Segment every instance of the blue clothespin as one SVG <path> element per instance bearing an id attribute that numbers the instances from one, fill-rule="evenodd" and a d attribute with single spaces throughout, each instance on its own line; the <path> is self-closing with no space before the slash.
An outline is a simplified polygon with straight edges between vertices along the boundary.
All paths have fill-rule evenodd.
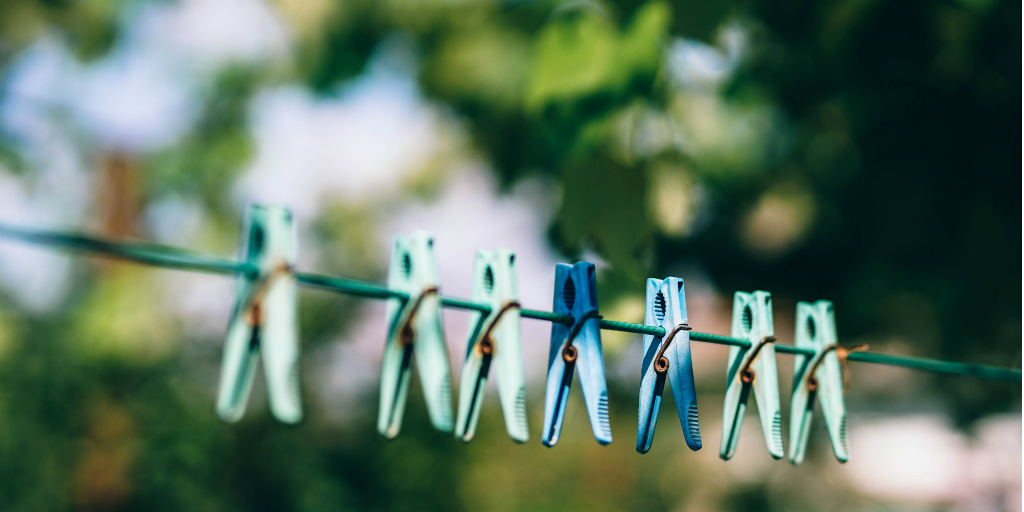
<path id="1" fill-rule="evenodd" d="M 790 445 L 789 461 L 797 466 L 803 461 L 813 418 L 814 401 L 816 396 L 820 401 L 836 459 L 844 463 L 850 458 L 847 437 L 847 419 L 844 398 L 844 370 L 841 363 L 848 351 L 864 347 L 856 347 L 848 350 L 838 346 L 833 305 L 830 301 L 818 301 L 814 303 L 801 302 L 797 303 L 795 343 L 797 347 L 812 349 L 816 353 L 812 357 L 796 354 L 794 360 L 794 380 L 791 404 Z"/>
<path id="2" fill-rule="evenodd" d="M 434 427 L 443 432 L 452 432 L 454 427 L 449 359 L 442 326 L 440 299 L 438 293 L 438 280 L 431 234 L 420 231 L 408 237 L 396 236 L 393 241 L 388 283 L 389 288 L 409 294 L 409 300 L 388 299 L 387 312 L 389 331 L 383 359 L 378 424 L 378 432 L 386 438 L 392 439 L 399 433 L 409 387 L 413 354 L 418 362 L 419 374 L 428 411 Z"/>
<path id="3" fill-rule="evenodd" d="M 469 442 L 474 436 L 484 398 L 486 381 L 491 365 L 497 368 L 499 394 L 508 433 L 514 441 L 524 443 L 529 439 L 526 410 L 525 371 L 522 357 L 519 321 L 520 317 L 514 261 L 516 256 L 509 250 L 478 250 L 474 272 L 473 301 L 490 305 L 489 313 L 474 311 L 470 314 L 470 330 L 460 390 L 455 436 L 464 442 Z"/>
<path id="4" fill-rule="evenodd" d="M 670 382 L 679 418 L 687 445 L 693 451 L 699 450 L 702 446 L 698 420 L 698 412 L 689 341 L 689 333 L 683 279 L 669 277 L 663 280 L 648 279 L 647 284 L 645 324 L 664 328 L 666 333 L 660 340 L 651 335 L 644 335 L 644 353 L 641 371 L 640 399 L 636 450 L 640 453 L 647 453 L 652 445 L 666 379 Z"/>
<path id="5" fill-rule="evenodd" d="M 574 321 L 572 327 L 554 321 L 552 325 L 545 407 L 543 444 L 551 448 L 558 442 L 574 371 L 578 365 L 581 385 L 595 438 L 602 444 L 611 443 L 612 437 L 608 414 L 607 387 L 604 371 L 596 290 L 595 266 L 591 263 L 579 262 L 574 265 L 562 264 L 556 266 L 555 287 L 553 313 L 572 316 Z"/>
<path id="6" fill-rule="evenodd" d="M 257 268 L 257 274 L 241 276 L 236 294 L 236 300 L 224 349 L 217 405 L 218 415 L 225 421 L 234 422 L 242 417 L 250 394 L 258 356 L 262 352 L 270 408 L 274 416 L 282 422 L 293 424 L 302 420 L 299 369 L 299 351 L 297 313 L 297 285 L 293 270 L 296 257 L 295 234 L 290 211 L 284 208 L 252 205 L 249 209 L 246 221 L 242 259 Z"/>
<path id="7" fill-rule="evenodd" d="M 720 456 L 724 460 L 730 459 L 735 453 L 751 387 L 756 398 L 763 432 L 769 452 L 774 459 L 781 459 L 784 455 L 782 436 L 780 404 L 774 342 L 774 332 L 770 292 L 756 291 L 752 293 L 736 292 L 734 298 L 732 329 L 732 337 L 744 339 L 750 342 L 751 346 L 745 349 L 736 346 L 730 347 L 727 387 L 723 411 L 723 433 Z"/>

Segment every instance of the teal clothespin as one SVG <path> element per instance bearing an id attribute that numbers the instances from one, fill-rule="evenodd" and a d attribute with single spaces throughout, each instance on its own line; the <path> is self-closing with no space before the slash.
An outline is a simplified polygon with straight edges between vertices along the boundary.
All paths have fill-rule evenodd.
<path id="1" fill-rule="evenodd" d="M 789 461 L 796 466 L 803 462 L 812 422 L 815 397 L 820 401 L 836 459 L 844 463 L 850 458 L 847 437 L 847 419 L 844 398 L 844 377 L 838 352 L 846 350 L 838 346 L 833 306 L 831 302 L 822 300 L 814 303 L 801 302 L 797 303 L 795 343 L 797 347 L 813 349 L 816 354 L 812 357 L 796 354 L 794 360 L 794 379 L 791 406 L 790 443 Z"/>
<path id="2" fill-rule="evenodd" d="M 470 314 L 471 329 L 467 345 L 467 353 L 463 369 L 455 434 L 462 442 L 469 442 L 474 436 L 484 398 L 487 375 L 492 364 L 496 367 L 498 376 L 498 390 L 508 433 L 515 442 L 525 443 L 529 438 L 526 409 L 525 372 L 522 357 L 519 320 L 520 316 L 516 282 L 515 257 L 510 250 L 501 249 L 493 251 L 481 250 L 476 255 L 472 301 L 490 305 L 490 312 L 484 313 L 475 311 Z"/>
<path id="3" fill-rule="evenodd" d="M 299 350 L 297 312 L 297 285 L 293 270 L 296 258 L 295 232 L 290 211 L 284 207 L 249 206 L 246 220 L 242 259 L 257 268 L 257 275 L 245 275 L 240 278 L 223 356 L 217 405 L 218 415 L 225 421 L 234 422 L 242 417 L 251 391 L 258 355 L 262 351 L 269 403 L 272 414 L 283 423 L 295 424 L 302 419 L 299 368 Z"/>
<path id="4" fill-rule="evenodd" d="M 396 236 L 393 240 L 388 283 L 389 288 L 410 295 L 408 300 L 393 298 L 388 300 L 387 311 L 389 331 L 383 358 L 378 425 L 378 433 L 391 440 L 399 434 L 410 381 L 412 361 L 414 354 L 418 363 L 420 379 L 429 414 L 434 427 L 443 432 L 451 433 L 454 427 L 449 359 L 442 326 L 440 299 L 438 292 L 438 279 L 431 234 L 420 231 L 408 237 Z"/>
<path id="5" fill-rule="evenodd" d="M 747 402 L 752 387 L 756 398 L 763 432 L 769 452 L 774 459 L 781 459 L 784 455 L 782 437 L 780 403 L 774 343 L 775 342 L 770 292 L 757 291 L 753 293 L 735 292 L 731 337 L 745 339 L 751 343 L 750 348 L 730 347 L 727 383 L 723 414 L 723 434 L 720 452 L 721 459 L 728 460 L 735 454 Z"/>

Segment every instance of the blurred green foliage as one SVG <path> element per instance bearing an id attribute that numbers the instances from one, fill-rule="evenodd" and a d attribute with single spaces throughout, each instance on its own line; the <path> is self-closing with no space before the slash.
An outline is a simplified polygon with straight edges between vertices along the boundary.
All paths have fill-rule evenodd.
<path id="1" fill-rule="evenodd" d="M 638 294 L 642 280 L 699 263 L 722 291 L 770 289 L 781 302 L 825 298 L 835 301 L 843 339 L 892 337 L 916 354 L 1018 367 L 1021 360 L 1019 127 L 1021 76 L 1021 2 L 989 0 L 679 2 L 312 2 L 303 7 L 283 0 L 274 5 L 295 33 L 294 65 L 286 71 L 245 67 L 220 70 L 193 129 L 174 147 L 142 157 L 147 200 L 170 194 L 198 198 L 211 217 L 200 244 L 230 251 L 238 216 L 229 188 L 255 151 L 246 126 L 249 101 L 261 85 L 297 80 L 325 96 L 362 73 L 381 42 L 399 33 L 415 42 L 420 89 L 464 123 L 470 143 L 507 187 L 537 174 L 557 182 L 561 199 L 548 238 L 570 258 L 591 250 L 611 264 L 600 285 L 603 303 Z M 726 489 L 727 474 L 691 462 L 715 457 L 713 446 L 691 456 L 666 426 L 653 453 L 641 458 L 631 452 L 635 389 L 612 389 L 616 444 L 601 450 L 587 437 L 583 412 L 570 415 L 566 439 L 554 450 L 508 443 L 494 402 L 485 410 L 478 440 L 464 447 L 429 429 L 415 388 L 401 438 L 388 444 L 375 437 L 370 416 L 332 422 L 314 386 L 306 386 L 310 419 L 293 430 L 272 423 L 258 406 L 240 425 L 221 425 L 211 411 L 218 340 L 187 340 L 185 326 L 163 315 L 148 270 L 84 265 L 59 316 L 24 315 L 5 297 L 0 318 L 0 507 L 4 510 L 282 510 L 631 509 L 814 510 L 822 504 L 791 481 L 817 482 L 850 509 L 871 506 L 819 470 L 829 454 L 813 451 L 807 468 L 787 468 L 788 477 Z M 8 0 L 0 3 L 0 65 L 5 65 L 36 37 L 51 31 L 65 36 L 82 59 L 98 58 L 117 41 L 121 18 L 134 2 Z M 360 204 L 330 205 L 314 229 L 326 249 L 320 270 L 378 279 L 383 268 L 361 244 L 372 238 L 374 214 Z M 729 27 L 740 27 L 743 51 L 722 83 L 681 85 L 665 64 L 674 40 L 703 42 L 728 57 Z M 962 425 L 991 412 L 1018 408 L 1021 388 L 960 379 L 932 379 Z M 310 363 L 360 313 L 353 300 L 312 293 L 303 296 L 302 330 Z M 17 162 L 16 144 L 0 140 L 0 158 Z M 702 418 L 715 416 L 717 396 L 702 398 Z M 187 367 L 185 361 L 206 360 L 207 367 Z"/>

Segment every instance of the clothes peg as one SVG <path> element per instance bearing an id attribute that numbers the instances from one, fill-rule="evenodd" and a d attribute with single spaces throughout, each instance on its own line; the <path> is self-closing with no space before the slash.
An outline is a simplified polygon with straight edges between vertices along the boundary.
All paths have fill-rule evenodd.
<path id="1" fill-rule="evenodd" d="M 271 412 L 280 421 L 291 424 L 299 422 L 302 418 L 300 390 L 298 329 L 296 309 L 297 285 L 293 270 L 296 257 L 296 245 L 291 213 L 287 208 L 254 205 L 249 207 L 245 226 L 242 259 L 257 268 L 256 275 L 242 275 L 237 288 L 235 304 L 224 349 L 217 405 L 218 415 L 225 421 L 234 422 L 242 417 L 250 394 L 258 356 L 261 350 Z"/>
<path id="2" fill-rule="evenodd" d="M 647 286 L 645 324 L 663 327 L 666 333 L 661 340 L 652 335 L 645 335 L 641 377 L 640 399 L 636 450 L 640 453 L 647 453 L 652 445 L 666 379 L 670 382 L 685 440 L 690 449 L 696 451 L 702 447 L 690 348 L 683 279 L 669 277 L 663 280 L 648 279 Z"/>
<path id="3" fill-rule="evenodd" d="M 388 336 L 383 358 L 378 425 L 378 432 L 387 439 L 395 438 L 400 430 L 409 387 L 412 362 L 414 354 L 419 367 L 418 371 L 432 424 L 440 431 L 451 433 L 454 427 L 449 359 L 442 326 L 440 299 L 438 293 L 438 280 L 431 234 L 420 231 L 408 237 L 396 236 L 393 240 L 388 283 L 389 288 L 409 294 L 409 300 L 391 298 L 387 303 Z"/>
<path id="4" fill-rule="evenodd" d="M 558 264 L 556 268 L 553 313 L 572 316 L 574 320 L 572 327 L 553 321 L 552 326 L 545 406 L 543 444 L 551 448 L 558 442 L 574 371 L 578 366 L 581 385 L 594 435 L 600 444 L 609 444 L 612 440 L 608 411 L 607 390 L 603 361 L 596 290 L 595 266 L 591 263 L 579 262 L 574 265 Z"/>
<path id="5" fill-rule="evenodd" d="M 508 250 L 500 249 L 478 251 L 474 270 L 473 301 L 490 305 L 490 312 L 484 313 L 475 311 L 470 314 L 470 325 L 475 326 L 469 333 L 466 358 L 463 369 L 455 434 L 462 442 L 469 442 L 474 436 L 485 394 L 485 385 L 490 368 L 493 364 L 497 370 L 499 396 L 508 433 L 514 441 L 524 443 L 529 439 L 526 411 L 525 373 L 521 348 L 519 321 L 520 317 L 515 270 L 515 254 Z"/>
<path id="6" fill-rule="evenodd" d="M 795 343 L 797 347 L 813 349 L 815 356 L 794 355 L 794 380 L 791 404 L 790 443 L 789 459 L 792 464 L 798 465 L 803 461 L 812 422 L 815 397 L 820 401 L 836 459 L 844 463 L 850 458 L 847 437 L 847 421 L 844 397 L 844 378 L 838 351 L 845 350 L 838 346 L 833 306 L 830 301 L 818 301 L 814 303 L 801 302 L 797 303 Z"/>
<path id="7" fill-rule="evenodd" d="M 723 418 L 723 433 L 720 456 L 724 460 L 730 459 L 735 453 L 750 391 L 753 387 L 763 432 L 769 452 L 773 458 L 779 459 L 784 456 L 781 425 L 781 417 L 775 351 L 771 296 L 769 292 L 757 291 L 752 293 L 736 292 L 734 298 L 732 328 L 732 337 L 744 339 L 751 343 L 750 348 L 730 347 L 729 364 Z"/>

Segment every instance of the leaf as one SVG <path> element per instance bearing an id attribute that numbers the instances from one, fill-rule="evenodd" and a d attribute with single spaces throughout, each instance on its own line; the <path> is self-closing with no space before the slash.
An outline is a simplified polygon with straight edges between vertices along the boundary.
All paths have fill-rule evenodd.
<path id="1" fill-rule="evenodd" d="M 527 110 L 535 113 L 541 112 L 551 104 L 585 102 L 595 96 L 608 96 L 614 104 L 626 100 L 634 84 L 645 84 L 648 90 L 661 63 L 662 43 L 666 36 L 671 14 L 670 8 L 662 2 L 650 2 L 639 9 L 625 31 L 618 30 L 604 14 L 596 9 L 575 10 L 556 17 L 541 31 L 536 44 L 531 76 L 525 101 Z"/>

